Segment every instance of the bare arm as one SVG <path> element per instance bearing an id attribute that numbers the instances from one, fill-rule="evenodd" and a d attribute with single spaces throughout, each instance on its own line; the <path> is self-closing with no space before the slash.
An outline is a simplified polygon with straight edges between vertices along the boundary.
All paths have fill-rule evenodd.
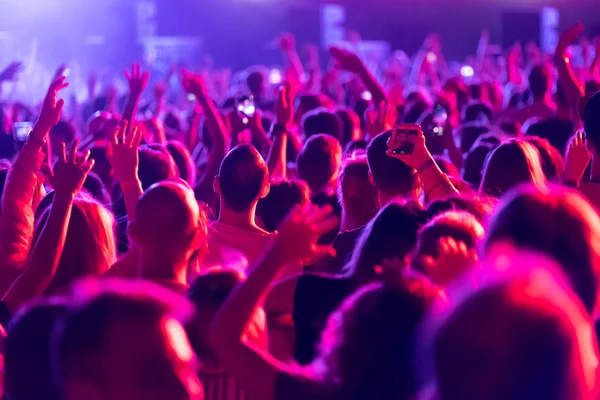
<path id="1" fill-rule="evenodd" d="M 277 117 L 276 121 L 277 123 L 272 130 L 274 137 L 274 142 L 270 149 L 267 159 L 267 163 L 271 179 L 286 179 L 287 175 L 287 148 L 289 127 L 293 120 L 293 104 L 294 94 L 291 85 L 286 82 L 280 89 L 277 97 L 276 110 Z"/>
<path id="2" fill-rule="evenodd" d="M 595 55 L 590 67 L 590 72 L 593 79 L 600 79 L 600 36 L 599 36 L 594 39 L 595 45 Z"/>
<path id="3" fill-rule="evenodd" d="M 281 36 L 279 43 L 282 54 L 286 63 L 288 67 L 288 71 L 292 74 L 287 78 L 291 78 L 296 84 L 300 85 L 304 76 L 305 72 L 296 48 L 295 37 L 290 33 L 286 33 Z"/>
<path id="4" fill-rule="evenodd" d="M 225 156 L 229 133 L 215 105 L 208 96 L 203 79 L 199 76 L 193 75 L 186 70 L 182 70 L 183 85 L 187 92 L 195 95 L 198 102 L 204 111 L 207 127 L 212 143 L 212 147 L 208 154 L 206 168 L 203 176 L 199 181 L 198 186 L 212 186 L 213 179 L 218 173 L 221 162 Z"/>
<path id="5" fill-rule="evenodd" d="M 54 277 L 65 243 L 74 198 L 80 190 L 87 175 L 93 166 L 94 160 L 88 161 L 90 153 L 89 149 L 83 156 L 77 157 L 77 151 L 78 141 L 73 144 L 68 160 L 65 154 L 64 143 L 61 160 L 56 169 L 56 174 L 50 179 L 55 189 L 55 194 L 48 217 L 39 237 L 33 248 L 25 269 L 16 280 L 2 299 L 9 309 L 13 313 L 25 302 L 42 294 Z"/>
<path id="6" fill-rule="evenodd" d="M 568 46 L 572 44 L 581 33 L 583 30 L 583 25 L 580 23 L 571 27 L 561 34 L 559 40 L 554 57 L 554 62 L 558 71 L 559 79 L 559 83 L 564 92 L 571 108 L 576 107 L 577 103 L 584 93 L 584 88 L 582 83 L 578 80 L 573 71 L 568 57 L 566 53 Z"/>
<path id="7" fill-rule="evenodd" d="M 374 102 L 377 104 L 388 101 L 387 96 L 383 88 L 367 68 L 357 55 L 336 47 L 332 47 L 330 50 L 331 55 L 342 69 L 355 73 L 362 81 L 371 94 Z"/>
<path id="8" fill-rule="evenodd" d="M 297 206 L 281 226 L 279 234 L 263 257 L 251 271 L 249 278 L 235 290 L 214 318 L 210 331 L 209 340 L 220 361 L 226 369 L 232 372 L 253 398 L 267 400 L 274 400 L 274 389 L 278 373 L 287 373 L 291 370 L 287 365 L 278 361 L 273 357 L 252 347 L 241 339 L 245 328 L 254 310 L 258 305 L 263 295 L 281 268 L 287 264 L 300 261 L 325 252 L 329 252 L 329 248 L 315 245 L 321 235 L 336 225 L 337 219 L 330 216 L 331 209 L 320 209 L 313 206 L 305 207 Z"/>
<path id="9" fill-rule="evenodd" d="M 148 72 L 142 72 L 141 67 L 139 63 L 134 63 L 132 66 L 132 72 L 125 71 L 125 75 L 129 83 L 129 97 L 123 113 L 123 120 L 128 121 L 130 129 L 133 129 L 135 125 L 135 117 L 141 96 L 142 93 L 146 87 L 148 82 L 149 76 Z"/>

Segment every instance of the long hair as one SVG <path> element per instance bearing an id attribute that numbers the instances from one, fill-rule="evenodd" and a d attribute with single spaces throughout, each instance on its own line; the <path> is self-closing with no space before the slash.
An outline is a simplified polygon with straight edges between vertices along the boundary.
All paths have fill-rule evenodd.
<path id="1" fill-rule="evenodd" d="M 374 283 L 361 288 L 351 296 L 330 316 L 320 342 L 320 354 L 311 366 L 316 378 L 329 384 L 340 392 L 339 398 L 360 400 L 391 399 L 401 400 L 414 398 L 417 388 L 413 362 L 416 336 L 416 332 L 424 317 L 428 307 L 439 294 L 439 290 L 422 280 L 404 278 L 398 283 Z"/>
<path id="2" fill-rule="evenodd" d="M 382 208 L 366 227 L 358 241 L 350 261 L 344 268 L 345 275 L 351 280 L 354 287 L 358 287 L 371 282 L 379 280 L 381 276 L 377 268 L 386 259 L 391 260 L 395 259 L 403 263 L 417 242 L 417 234 L 423 218 L 423 211 L 420 205 L 414 201 L 409 201 L 404 204 L 393 202 Z"/>
<path id="3" fill-rule="evenodd" d="M 86 193 L 80 193 L 74 201 L 68 228 L 67 236 L 56 274 L 46 291 L 47 294 L 52 294 L 80 278 L 91 275 L 100 275 L 107 271 L 116 260 L 116 250 L 114 232 L 114 219 L 112 213 Z M 43 213 L 34 230 L 34 244 L 47 221 L 51 205 Z"/>
<path id="4" fill-rule="evenodd" d="M 510 139 L 493 150 L 485 162 L 481 184 L 479 190 L 480 194 L 484 194 L 494 197 L 499 197 L 512 188 L 522 183 L 531 183 L 539 187 L 544 186 L 546 181 L 541 165 L 540 156 L 536 148 L 524 140 L 520 139 Z"/>

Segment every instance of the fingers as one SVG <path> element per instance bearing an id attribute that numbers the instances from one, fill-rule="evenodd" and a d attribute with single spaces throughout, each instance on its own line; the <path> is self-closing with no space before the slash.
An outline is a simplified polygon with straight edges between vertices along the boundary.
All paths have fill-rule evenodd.
<path id="1" fill-rule="evenodd" d="M 76 163 L 77 153 L 79 142 L 79 140 L 74 140 L 74 141 L 71 147 L 68 161 L 72 163 Z"/>
<path id="2" fill-rule="evenodd" d="M 66 146 L 64 142 L 61 143 L 59 158 L 60 157 L 61 162 L 65 163 L 67 162 L 66 157 Z"/>
<path id="3" fill-rule="evenodd" d="M 128 127 L 129 124 L 127 120 L 121 121 L 121 125 L 119 130 L 118 128 L 116 140 L 117 138 L 117 143 L 120 144 L 124 143 L 125 139 L 125 137 Z"/>
<path id="4" fill-rule="evenodd" d="M 332 216 L 323 220 L 316 224 L 315 229 L 319 236 L 329 232 L 338 227 L 339 223 L 339 218 L 336 216 Z"/>
<path id="5" fill-rule="evenodd" d="M 132 75 L 130 73 L 126 68 L 124 71 L 124 74 L 127 80 L 130 81 L 132 79 Z"/>
<path id="6" fill-rule="evenodd" d="M 322 220 L 328 217 L 332 214 L 333 210 L 332 206 L 328 205 L 323 206 L 325 207 L 312 207 L 308 209 L 305 215 L 306 223 L 312 224 L 317 223 Z"/>
<path id="7" fill-rule="evenodd" d="M 90 150 L 87 150 L 82 156 L 81 155 L 77 161 L 77 166 L 80 168 L 82 168 L 87 162 L 89 158 L 91 153 Z"/>
<path id="8" fill-rule="evenodd" d="M 315 257 L 319 257 L 328 256 L 335 257 L 336 253 L 335 249 L 329 246 L 315 245 L 314 244 L 311 251 Z"/>
<path id="9" fill-rule="evenodd" d="M 143 138 L 142 131 L 138 128 L 136 127 L 133 134 L 133 139 L 132 146 L 137 149 L 140 145 Z"/>
<path id="10" fill-rule="evenodd" d="M 56 109 L 55 109 L 57 116 L 58 114 L 59 118 L 62 113 L 62 110 L 64 106 L 65 102 L 63 99 L 61 99 L 57 102 L 56 107 Z"/>
<path id="11" fill-rule="evenodd" d="M 81 167 L 85 175 L 87 175 L 93 168 L 95 164 L 95 160 L 93 159 L 92 159 L 88 161 Z"/>

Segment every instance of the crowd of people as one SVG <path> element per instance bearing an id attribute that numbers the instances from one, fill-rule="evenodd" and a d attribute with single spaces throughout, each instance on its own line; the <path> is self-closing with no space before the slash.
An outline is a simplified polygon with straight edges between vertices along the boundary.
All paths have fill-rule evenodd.
<path id="1" fill-rule="evenodd" d="M 38 108 L 5 101 L 0 114 L 0 344 L 3 400 L 159 399 L 254 400 L 330 399 L 334 400 L 523 399 L 587 400 L 597 398 L 600 392 L 597 332 L 600 285 L 600 47 L 582 39 L 583 62 L 574 62 L 569 49 L 584 32 L 581 23 L 562 33 L 555 54 L 543 54 L 533 45 L 509 48 L 502 62 L 488 54 L 485 34 L 471 63 L 473 78 L 453 73 L 444 63 L 440 38 L 431 35 L 407 66 L 392 56 L 378 80 L 358 54 L 346 48 L 330 48 L 331 64 L 324 71 L 313 46 L 303 60 L 290 33 L 279 40 L 285 65 L 281 83 L 272 85 L 264 68 L 256 66 L 232 77 L 207 67 L 198 73 L 174 69 L 165 77 L 152 77 L 153 95 L 144 96 L 151 78 L 138 63 L 125 73 L 130 90 L 122 99 L 112 86 L 98 93 L 91 78 L 88 101 L 66 107 L 60 92 L 69 85 L 61 66 Z M 398 132 L 416 131 L 409 150 L 397 151 Z M 0 82 L 18 78 L 19 62 L 0 72 Z"/>

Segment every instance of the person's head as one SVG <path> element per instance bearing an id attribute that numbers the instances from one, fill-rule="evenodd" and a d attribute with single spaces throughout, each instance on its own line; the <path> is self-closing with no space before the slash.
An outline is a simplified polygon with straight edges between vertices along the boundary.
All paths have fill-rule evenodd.
<path id="1" fill-rule="evenodd" d="M 460 143 L 460 148 L 462 153 L 465 154 L 469 152 L 472 148 L 480 136 L 484 135 L 490 131 L 488 127 L 484 125 L 472 124 L 466 124 L 459 128 L 458 136 Z"/>
<path id="2" fill-rule="evenodd" d="M 169 141 L 167 144 L 167 149 L 173 159 L 179 173 L 179 177 L 185 181 L 191 186 L 194 187 L 196 182 L 196 166 L 187 147 L 178 141 Z"/>
<path id="3" fill-rule="evenodd" d="M 116 252 L 114 232 L 114 218 L 111 212 L 102 205 L 85 193 L 80 193 L 74 200 L 68 227 L 67 235 L 56 273 L 45 292 L 51 294 L 63 289 L 76 280 L 88 276 L 99 276 L 109 269 L 116 260 Z M 51 207 L 47 207 L 42 213 L 34 228 L 34 243 L 35 243 L 48 219 Z"/>
<path id="4" fill-rule="evenodd" d="M 70 123 L 66 121 L 60 121 L 51 128 L 49 134 L 49 138 L 53 154 L 60 154 L 62 143 L 66 144 L 67 148 L 69 148 L 71 144 L 75 139 L 77 135 L 74 126 Z"/>
<path id="5" fill-rule="evenodd" d="M 144 274 L 144 262 L 150 260 L 162 260 L 166 267 L 169 262 L 186 265 L 192 255 L 199 250 L 203 251 L 206 243 L 207 229 L 207 217 L 194 198 L 193 190 L 183 180 L 166 180 L 152 186 L 139 198 L 135 212 L 135 219 L 129 227 L 129 233 L 133 240 L 139 245 L 142 259 L 142 274 Z"/>
<path id="6" fill-rule="evenodd" d="M 138 176 L 142 184 L 142 188 L 145 190 L 151 186 L 161 181 L 178 176 L 177 175 L 177 167 L 171 155 L 165 146 L 158 144 L 153 144 L 149 145 L 144 145 L 140 146 L 138 151 L 139 155 L 139 161 Z"/>
<path id="7" fill-rule="evenodd" d="M 342 124 L 342 134 L 340 138 L 341 143 L 343 147 L 346 147 L 348 143 L 362 139 L 362 134 L 360 126 L 360 119 L 357 113 L 353 110 L 349 108 L 345 107 L 338 107 L 335 112 Z"/>
<path id="8" fill-rule="evenodd" d="M 469 184 L 470 184 L 473 189 L 478 190 L 481 184 L 482 174 L 485 162 L 486 159 L 493 150 L 492 146 L 486 144 L 482 144 L 475 147 L 465 155 L 462 170 L 462 179 Z"/>
<path id="9" fill-rule="evenodd" d="M 359 227 L 367 224 L 376 214 L 379 208 L 379 201 L 377 189 L 371 183 L 369 177 L 369 166 L 366 157 L 358 155 L 345 160 L 339 178 L 340 183 L 338 197 L 340 198 L 343 211 L 344 218 L 351 220 L 354 227 Z"/>
<path id="10" fill-rule="evenodd" d="M 221 209 L 225 208 L 235 212 L 246 212 L 254 209 L 260 198 L 264 197 L 269 193 L 268 170 L 265 162 L 257 150 L 251 145 L 239 145 L 230 151 L 222 161 L 219 171 L 219 175 L 215 177 L 214 186 L 215 191 L 220 195 L 221 201 Z"/>
<path id="11" fill-rule="evenodd" d="M 321 338 L 319 355 L 312 365 L 317 374 L 321 379 L 339 384 L 341 391 L 341 399 L 391 399 L 406 400 L 415 398 L 418 388 L 416 376 L 412 361 L 415 355 L 415 346 L 416 334 L 429 306 L 439 295 L 439 291 L 423 280 L 406 279 L 398 283 L 374 283 L 363 287 L 351 296 L 330 316 Z"/>
<path id="12" fill-rule="evenodd" d="M 574 292 L 578 295 L 588 311 L 592 312 L 595 306 L 598 288 L 598 271 L 600 267 L 600 219 L 590 204 L 578 193 L 562 188 L 547 188 L 543 190 L 533 187 L 522 187 L 505 200 L 492 217 L 487 230 L 487 237 L 484 244 L 484 251 L 489 252 L 497 242 L 507 241 L 519 248 L 534 250 L 547 255 L 557 261 L 572 285 Z"/>
<path id="13" fill-rule="evenodd" d="M 50 345 L 52 333 L 58 321 L 68 313 L 67 301 L 45 300 L 21 309 L 12 319 L 7 328 L 7 336 L 4 348 L 4 395 L 7 399 L 16 400 L 35 400 L 39 399 L 60 400 L 61 396 L 53 380 L 50 362 Z"/>
<path id="14" fill-rule="evenodd" d="M 267 81 L 266 72 L 264 67 L 257 66 L 249 69 L 247 72 L 246 84 L 248 89 L 257 100 L 259 100 L 263 98 L 266 92 L 267 86 Z"/>
<path id="15" fill-rule="evenodd" d="M 431 108 L 430 104 L 427 101 L 420 99 L 410 102 L 409 103 L 407 98 L 407 103 L 405 108 L 404 113 L 401 119 L 403 123 L 409 124 L 413 124 L 420 120 L 423 114 L 427 113 Z"/>
<path id="16" fill-rule="evenodd" d="M 540 155 L 541 166 L 545 176 L 548 181 L 555 181 L 563 178 L 564 167 L 564 161 L 559 151 L 554 147 L 550 143 L 547 139 L 543 139 L 535 136 L 526 137 L 526 141 L 533 145 L 538 151 Z"/>
<path id="17" fill-rule="evenodd" d="M 493 120 L 493 113 L 491 109 L 485 104 L 481 102 L 476 102 L 466 106 L 463 110 L 461 118 L 462 122 L 467 123 L 477 123 L 486 124 Z"/>
<path id="18" fill-rule="evenodd" d="M 554 84 L 553 72 L 549 64 L 542 63 L 535 66 L 531 69 L 528 80 L 529 84 L 529 88 L 533 94 L 534 98 L 542 98 L 547 95 L 551 91 Z"/>
<path id="19" fill-rule="evenodd" d="M 58 325 L 53 335 L 51 355 L 54 376 L 64 400 L 88 399 L 135 400 L 170 399 L 176 400 L 203 399 L 203 389 L 195 371 L 195 358 L 182 325 L 192 313 L 192 307 L 185 299 L 167 290 L 147 282 L 108 281 L 91 283 L 105 289 L 80 301 L 74 308 Z M 91 291 L 89 287 L 79 287 L 79 291 Z"/>
<path id="20" fill-rule="evenodd" d="M 259 200 L 257 207 L 256 214 L 257 223 L 260 227 L 269 232 L 275 232 L 281 223 L 295 205 L 305 205 L 310 203 L 310 189 L 304 181 L 294 180 L 271 183 L 270 190 L 267 196 Z"/>
<path id="21" fill-rule="evenodd" d="M 452 238 L 457 242 L 461 242 L 465 244 L 468 251 L 474 250 L 483 238 L 485 233 L 483 227 L 476 217 L 467 212 L 448 211 L 435 217 L 428 223 L 419 230 L 417 244 L 412 258 L 411 266 L 427 275 L 436 283 L 444 286 L 460 277 L 465 271 L 457 269 L 453 270 L 442 271 L 434 268 L 428 263 L 428 258 L 437 259 L 439 255 L 438 247 L 440 239 L 445 238 Z"/>
<path id="22" fill-rule="evenodd" d="M 341 164 L 342 152 L 342 148 L 338 140 L 332 136 L 325 134 L 317 134 L 309 138 L 304 145 L 297 158 L 297 167 L 298 177 L 306 182 L 309 186 L 314 195 L 322 192 L 337 182 L 338 177 Z"/>
<path id="23" fill-rule="evenodd" d="M 331 112 L 325 108 L 319 108 L 305 114 L 301 121 L 302 130 L 306 138 L 309 138 L 315 135 L 324 134 L 329 135 L 338 140 L 342 140 L 343 134 L 343 126 L 342 121 L 338 115 L 334 112 Z"/>
<path id="24" fill-rule="evenodd" d="M 109 207 L 111 203 L 111 199 L 109 195 L 103 182 L 97 174 L 93 172 L 89 172 L 84 182 L 83 187 L 91 196 L 101 204 L 105 206 Z"/>
<path id="25" fill-rule="evenodd" d="M 597 157 L 600 153 L 600 91 L 592 95 L 585 96 L 579 103 L 580 116 L 583 122 L 587 140 L 590 145 L 591 143 L 590 149 L 593 155 Z"/>
<path id="26" fill-rule="evenodd" d="M 490 197 L 480 197 L 474 194 L 466 195 L 462 193 L 459 195 L 454 195 L 448 196 L 443 199 L 439 199 L 428 203 L 425 212 L 426 220 L 430 221 L 439 215 L 449 211 L 463 211 L 473 215 L 482 225 L 491 214 L 494 206 L 494 203 Z"/>
<path id="27" fill-rule="evenodd" d="M 106 187 L 111 187 L 113 183 L 114 173 L 112 166 L 108 158 L 107 153 L 107 147 L 105 142 L 101 142 L 99 143 L 95 143 L 93 147 L 90 150 L 90 159 L 94 159 L 94 165 L 92 171 L 94 173 L 100 178 Z"/>
<path id="28" fill-rule="evenodd" d="M 421 187 L 421 181 L 416 171 L 398 159 L 390 157 L 386 154 L 388 149 L 387 143 L 392 134 L 390 130 L 379 135 L 372 140 L 367 149 L 367 155 L 371 180 L 380 193 L 380 200 L 392 198 L 396 196 L 400 196 L 410 198 L 417 198 L 420 193 Z"/>
<path id="29" fill-rule="evenodd" d="M 492 151 L 486 159 L 483 171 L 481 183 L 479 190 L 480 194 L 488 195 L 494 197 L 499 197 L 515 186 L 524 183 L 531 183 L 537 186 L 541 186 L 545 185 L 545 177 L 541 167 L 540 156 L 536 148 L 524 140 L 520 139 L 509 139 Z"/>
<path id="30" fill-rule="evenodd" d="M 535 399 L 568 400 L 574 399 L 592 400 L 597 380 L 598 356 L 589 319 L 579 301 L 551 268 L 551 263 L 538 257 L 521 255 L 517 265 L 503 268 L 515 268 L 518 272 L 479 285 L 478 289 L 462 295 L 462 299 L 456 300 L 453 308 L 444 313 L 434 311 L 426 321 L 432 320 L 431 333 L 420 332 L 421 336 L 431 341 L 426 346 L 432 357 L 421 355 L 420 361 L 431 359 L 437 395 L 439 400 L 456 399 L 472 400 L 479 399 L 499 400 L 504 399 L 524 400 Z"/>
<path id="31" fill-rule="evenodd" d="M 216 313 L 236 287 L 244 280 L 244 276 L 239 271 L 231 269 L 215 269 L 199 275 L 191 285 L 187 292 L 186 296 L 195 307 L 195 312 L 185 325 L 193 349 L 200 359 L 202 363 L 213 367 L 219 365 L 208 341 L 209 328 Z M 264 311 L 259 307 L 255 311 L 245 331 L 245 339 L 259 345 L 264 344 L 265 336 Z"/>
<path id="32" fill-rule="evenodd" d="M 417 233 L 423 220 L 423 211 L 420 205 L 414 201 L 408 201 L 403 204 L 395 202 L 391 202 L 381 209 L 365 228 L 358 240 L 350 261 L 345 268 L 345 272 L 353 281 L 355 285 L 361 285 L 382 279 L 383 275 L 380 270 L 385 260 L 395 260 L 404 266 L 408 265 L 408 256 L 417 243 Z"/>

